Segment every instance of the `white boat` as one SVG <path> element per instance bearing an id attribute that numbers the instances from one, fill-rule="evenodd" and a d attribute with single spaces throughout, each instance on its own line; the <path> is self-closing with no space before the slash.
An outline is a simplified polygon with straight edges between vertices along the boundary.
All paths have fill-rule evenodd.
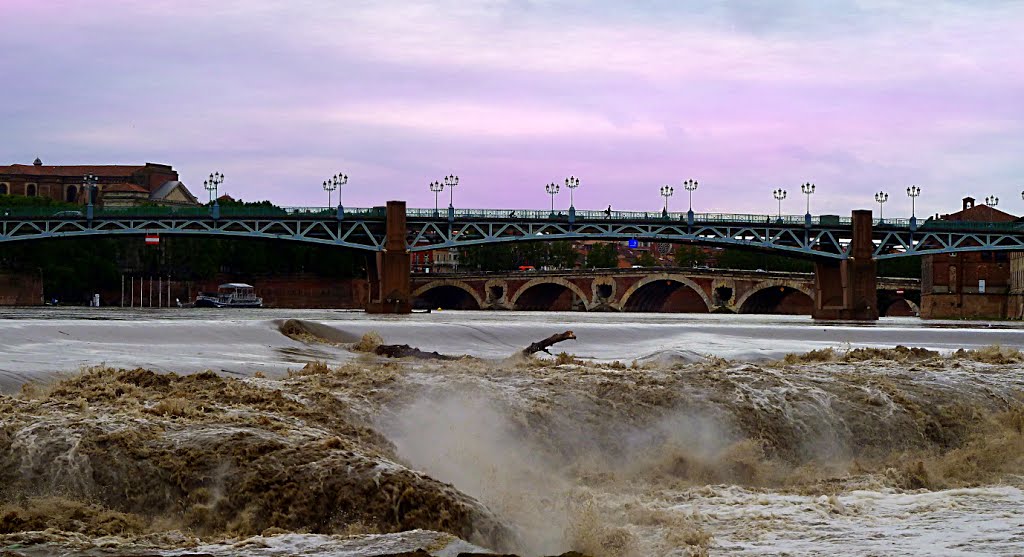
<path id="1" fill-rule="evenodd" d="M 197 297 L 194 304 L 195 307 L 212 307 L 221 308 L 226 307 L 249 308 L 262 308 L 262 298 L 256 296 L 254 286 L 243 283 L 227 283 L 219 285 L 217 293 L 200 293 Z"/>

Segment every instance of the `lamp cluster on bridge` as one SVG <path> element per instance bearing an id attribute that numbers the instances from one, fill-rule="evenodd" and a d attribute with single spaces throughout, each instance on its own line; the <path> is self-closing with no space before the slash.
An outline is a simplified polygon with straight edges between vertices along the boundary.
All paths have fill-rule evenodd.
<path id="1" fill-rule="evenodd" d="M 450 219 L 454 217 L 454 189 L 459 183 L 459 176 L 452 174 L 445 177 L 441 180 L 437 180 L 430 182 L 428 186 L 430 191 L 435 194 L 435 216 L 439 215 L 438 195 L 446 188 L 450 191 L 450 202 L 448 210 Z"/>
<path id="2" fill-rule="evenodd" d="M 332 207 L 331 198 L 332 191 L 339 190 L 339 206 L 342 206 L 342 194 L 339 188 L 347 184 L 348 182 L 348 175 L 341 173 L 337 173 L 337 174 L 329 178 L 323 182 L 323 188 L 328 194 L 328 207 Z"/>
<path id="3" fill-rule="evenodd" d="M 570 203 L 569 210 L 570 220 L 574 220 L 575 215 L 574 198 L 574 193 L 575 189 L 579 188 L 581 184 L 580 178 L 574 176 L 570 176 L 564 180 L 565 187 L 569 190 L 570 196 Z M 551 198 L 550 213 L 552 218 L 556 216 L 555 209 L 555 196 L 561 191 L 561 187 L 557 182 L 552 182 L 544 185 L 545 191 Z"/>
<path id="4" fill-rule="evenodd" d="M 223 183 L 225 176 L 221 172 L 216 172 L 210 174 L 208 179 L 204 181 L 203 185 L 209 194 L 209 200 L 212 204 L 217 198 L 217 193 L 219 185 Z"/>

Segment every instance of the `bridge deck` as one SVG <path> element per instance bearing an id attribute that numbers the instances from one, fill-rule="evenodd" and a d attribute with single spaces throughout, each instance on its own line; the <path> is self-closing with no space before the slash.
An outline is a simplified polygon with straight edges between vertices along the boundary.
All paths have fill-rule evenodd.
<path id="1" fill-rule="evenodd" d="M 632 239 L 661 242 L 679 242 L 773 250 L 800 257 L 846 259 L 852 233 L 851 218 L 829 215 L 756 215 L 746 214 L 610 211 L 576 211 L 572 213 L 517 209 L 471 209 L 443 210 L 407 208 L 408 250 L 419 251 L 506 242 L 563 240 L 595 240 L 616 241 Z M 0 209 L 0 242 L 91 235 L 164 234 L 211 235 L 283 239 L 340 246 L 370 251 L 384 250 L 385 208 L 345 208 L 317 207 L 224 206 L 215 217 L 210 206 L 196 207 L 172 207 L 94 208 L 91 220 L 83 211 L 41 207 L 12 207 Z M 990 223 L 925 220 L 915 226 L 907 219 L 875 219 L 872 232 L 876 260 L 933 253 L 1024 250 L 1024 223 Z"/>

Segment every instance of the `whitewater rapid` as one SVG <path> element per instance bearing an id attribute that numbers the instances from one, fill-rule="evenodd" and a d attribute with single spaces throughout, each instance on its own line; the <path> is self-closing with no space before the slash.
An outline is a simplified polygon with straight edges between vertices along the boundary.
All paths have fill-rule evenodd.
<path id="1" fill-rule="evenodd" d="M 210 369 L 227 375 L 246 376 L 259 372 L 276 376 L 314 360 L 340 362 L 352 359 L 352 352 L 335 346 L 306 344 L 281 335 L 277 327 L 287 318 L 321 323 L 335 330 L 338 342 L 353 342 L 367 332 L 376 330 L 388 343 L 406 344 L 425 350 L 487 358 L 503 358 L 534 341 L 571 328 L 579 340 L 559 347 L 579 357 L 599 361 L 694 362 L 709 356 L 746 361 L 763 361 L 823 348 L 890 347 L 899 343 L 945 352 L 991 345 L 1024 346 L 1024 324 L 1009 322 L 922 321 L 916 318 L 884 318 L 875 323 L 818 323 L 805 316 L 605 313 L 441 311 L 401 316 L 375 316 L 353 311 L 260 309 L 245 310 L 82 308 L 10 308 L 0 310 L 0 392 L 9 392 L 29 380 L 46 380 L 59 372 L 72 372 L 86 366 L 139 367 L 163 371 L 192 372 Z"/>
<path id="2" fill-rule="evenodd" d="M 928 322 L 893 317 L 872 324 L 822 323 L 798 316 L 444 312 L 403 316 L 370 316 L 354 312 L 295 310 L 212 311 L 31 308 L 0 311 L 0 388 L 10 395 L 28 380 L 38 385 L 0 400 L 0 480 L 24 492 L 51 485 L 58 499 L 0 499 L 0 514 L 22 521 L 24 533 L 0 519 L 0 547 L 31 557 L 50 554 L 289 555 L 366 557 L 425 547 L 436 557 L 449 557 L 484 546 L 532 557 L 576 549 L 594 557 L 717 555 L 1024 555 L 1024 354 L 1024 329 L 1017 323 Z M 473 357 L 454 361 L 389 360 L 353 348 L 370 331 L 389 343 Z M 528 360 L 511 356 L 530 343 L 568 329 L 579 337 L 552 349 L 569 355 Z M 289 337 L 280 330 L 288 319 L 300 320 L 312 335 Z M 345 505 L 353 523 L 337 522 L 330 505 Z M 167 507 L 155 522 L 137 510 Z M 100 369 L 75 376 L 85 366 L 158 371 Z M 111 515 L 121 522 L 123 532 L 111 531 Z M 287 513 L 271 513 L 289 497 Z"/>

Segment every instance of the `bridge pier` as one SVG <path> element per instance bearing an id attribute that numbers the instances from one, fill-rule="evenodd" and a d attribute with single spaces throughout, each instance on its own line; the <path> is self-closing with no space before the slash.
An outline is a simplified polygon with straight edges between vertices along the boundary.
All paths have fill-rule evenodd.
<path id="1" fill-rule="evenodd" d="M 854 210 L 852 216 L 852 237 L 848 260 L 824 260 L 815 262 L 815 285 L 816 289 L 815 306 L 812 315 L 813 319 L 838 320 L 875 320 L 879 319 L 878 299 L 876 283 L 876 263 L 873 258 L 874 246 L 872 239 L 872 214 L 870 210 Z"/>
<path id="2" fill-rule="evenodd" d="M 411 257 L 406 245 L 406 203 L 402 201 L 388 201 L 386 209 L 386 230 L 384 250 L 376 254 L 375 269 L 370 270 L 371 265 L 367 265 L 370 285 L 370 295 L 366 309 L 367 313 L 406 314 L 411 312 Z"/>

